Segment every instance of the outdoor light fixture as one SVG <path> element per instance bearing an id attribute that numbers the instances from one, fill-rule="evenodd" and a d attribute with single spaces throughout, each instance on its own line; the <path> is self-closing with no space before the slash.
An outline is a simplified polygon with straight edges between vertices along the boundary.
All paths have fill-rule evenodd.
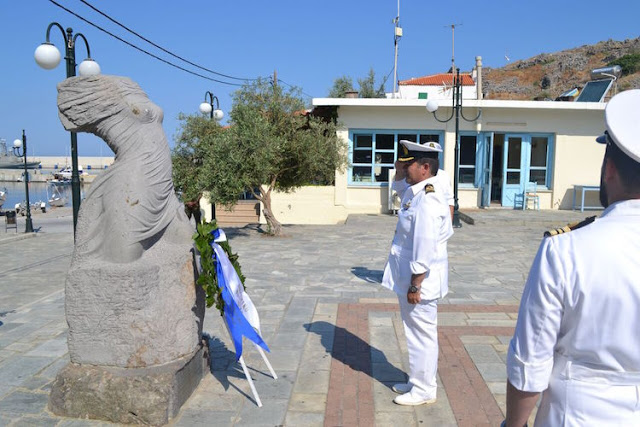
<path id="1" fill-rule="evenodd" d="M 224 116 L 223 110 L 219 109 L 219 101 L 217 97 L 213 95 L 209 90 L 205 94 L 205 101 L 200 104 L 199 109 L 202 114 L 209 114 L 211 119 L 218 121 L 222 119 Z M 215 108 L 213 107 L 215 102 Z M 209 98 L 209 101 L 206 99 Z"/>
<path id="2" fill-rule="evenodd" d="M 66 28 L 66 34 L 62 26 L 56 22 L 50 23 L 46 31 L 46 40 L 36 49 L 34 54 L 35 60 L 41 67 L 48 70 L 56 68 L 61 59 L 61 55 L 57 48 L 50 41 L 50 33 L 52 26 L 59 28 L 63 36 L 65 44 L 66 78 L 76 76 L 75 47 L 77 39 L 81 38 L 86 46 L 87 58 L 79 65 L 78 70 L 80 76 L 100 75 L 100 66 L 91 57 L 89 45 L 87 40 L 83 34 L 79 33 L 74 35 L 72 28 Z M 77 136 L 75 132 L 70 132 L 71 138 L 72 176 L 71 178 L 73 214 L 74 236 L 75 233 L 80 205 L 80 183 L 78 163 L 77 140 Z"/>
<path id="3" fill-rule="evenodd" d="M 13 146 L 14 154 L 18 157 L 24 157 L 24 181 L 25 185 L 26 207 L 26 224 L 25 233 L 33 232 L 33 226 L 31 216 L 31 209 L 29 195 L 29 178 L 27 166 L 27 141 L 25 131 L 24 129 L 22 135 L 22 140 L 18 139 L 14 140 Z"/>
<path id="4" fill-rule="evenodd" d="M 460 144 L 459 137 L 459 121 L 460 117 L 469 122 L 477 120 L 481 114 L 481 109 L 475 118 L 471 119 L 464 117 L 462 110 L 462 100 L 460 71 L 458 67 L 454 79 L 453 102 L 451 115 L 447 119 L 441 120 L 436 115 L 439 105 L 437 101 L 433 100 L 429 100 L 426 105 L 426 110 L 431 113 L 438 122 L 444 123 L 448 122 L 455 116 L 455 145 L 454 188 L 454 208 L 453 227 L 458 228 L 462 226 L 460 222 L 459 211 L 458 193 L 459 169 L 459 148 Z"/>

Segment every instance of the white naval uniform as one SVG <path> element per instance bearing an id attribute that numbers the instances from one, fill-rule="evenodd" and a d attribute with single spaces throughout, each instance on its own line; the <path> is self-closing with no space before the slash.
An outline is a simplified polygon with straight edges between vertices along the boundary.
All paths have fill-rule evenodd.
<path id="1" fill-rule="evenodd" d="M 400 188 L 402 196 L 401 208 L 398 213 L 398 222 L 382 281 L 383 286 L 397 293 L 408 345 L 410 370 L 409 381 L 413 386 L 411 392 L 414 396 L 425 399 L 434 398 L 436 393 L 436 378 L 438 351 L 437 334 L 437 299 L 445 296 L 448 291 L 448 270 L 446 243 L 453 233 L 449 209 L 442 193 L 437 190 L 426 194 L 425 189 L 426 184 L 438 185 L 435 176 L 426 180 L 412 186 L 405 183 L 406 189 Z M 421 302 L 417 304 L 410 304 L 406 301 L 412 275 L 426 273 L 421 286 Z"/>
<path id="2" fill-rule="evenodd" d="M 568 233 L 546 238 L 542 243 L 532 266 L 522 297 L 516 329 L 508 351 L 507 370 L 509 382 L 520 391 L 544 392 L 535 422 L 535 426 L 640 426 L 640 200 L 628 200 L 612 204 L 593 223 Z"/>
<path id="3" fill-rule="evenodd" d="M 443 169 L 439 169 L 436 175 L 437 180 L 438 184 L 438 189 L 442 191 L 448 205 L 450 206 L 454 206 L 454 199 L 451 187 L 451 181 L 449 175 Z"/>

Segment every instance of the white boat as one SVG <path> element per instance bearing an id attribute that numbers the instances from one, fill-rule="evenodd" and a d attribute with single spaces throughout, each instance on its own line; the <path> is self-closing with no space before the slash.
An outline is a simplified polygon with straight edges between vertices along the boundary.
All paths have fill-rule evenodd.
<path id="1" fill-rule="evenodd" d="M 51 197 L 48 196 L 48 202 L 51 207 L 61 207 L 65 206 L 66 202 L 66 198 L 60 194 L 60 192 L 57 187 L 56 185 L 51 185 L 52 191 Z M 48 194 L 48 190 L 47 188 L 47 192 Z"/>
<path id="2" fill-rule="evenodd" d="M 51 183 L 57 185 L 62 185 L 71 184 L 72 172 L 72 166 L 66 166 L 66 167 L 57 172 L 53 173 L 53 179 L 50 180 Z M 79 166 L 78 171 L 79 176 L 85 175 L 82 166 Z"/>

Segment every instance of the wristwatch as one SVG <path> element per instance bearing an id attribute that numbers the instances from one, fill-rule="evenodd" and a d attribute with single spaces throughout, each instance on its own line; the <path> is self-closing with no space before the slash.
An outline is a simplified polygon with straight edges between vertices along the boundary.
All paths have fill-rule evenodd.
<path id="1" fill-rule="evenodd" d="M 415 286 L 416 285 L 411 285 L 409 289 L 409 293 L 415 293 L 419 292 L 420 288 Z"/>

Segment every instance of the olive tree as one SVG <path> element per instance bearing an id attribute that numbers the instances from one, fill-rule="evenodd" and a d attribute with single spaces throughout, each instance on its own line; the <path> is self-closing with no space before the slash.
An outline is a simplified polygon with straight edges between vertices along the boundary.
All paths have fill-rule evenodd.
<path id="1" fill-rule="evenodd" d="M 210 132 L 200 136 L 199 147 L 207 147 L 201 154 L 201 160 L 192 163 L 196 165 L 197 186 L 200 190 L 208 192 L 210 200 L 230 206 L 234 205 L 243 193 L 248 192 L 261 202 L 269 233 L 275 235 L 281 235 L 282 227 L 272 211 L 271 200 L 274 190 L 291 191 L 303 185 L 328 183 L 333 181 L 336 171 L 346 167 L 346 148 L 344 142 L 337 137 L 335 123 L 314 116 L 307 111 L 298 88 L 286 89 L 265 79 L 259 79 L 254 82 L 244 86 L 235 93 L 228 128 L 218 132 Z M 189 132 L 197 126 L 198 120 L 190 122 L 187 118 L 182 133 Z M 204 133 L 204 127 L 193 130 Z"/>

